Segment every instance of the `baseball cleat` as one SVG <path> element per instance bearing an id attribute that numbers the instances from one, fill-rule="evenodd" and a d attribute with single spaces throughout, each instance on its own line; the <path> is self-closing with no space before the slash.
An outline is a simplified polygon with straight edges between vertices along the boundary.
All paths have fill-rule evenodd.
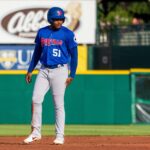
<path id="1" fill-rule="evenodd" d="M 59 145 L 60 145 L 64 144 L 64 139 L 60 138 L 56 138 L 53 142 L 54 144 Z"/>
<path id="2" fill-rule="evenodd" d="M 28 136 L 23 142 L 24 144 L 28 144 L 33 142 L 36 141 L 37 141 L 41 139 L 41 135 L 36 137 L 31 134 L 31 135 Z"/>

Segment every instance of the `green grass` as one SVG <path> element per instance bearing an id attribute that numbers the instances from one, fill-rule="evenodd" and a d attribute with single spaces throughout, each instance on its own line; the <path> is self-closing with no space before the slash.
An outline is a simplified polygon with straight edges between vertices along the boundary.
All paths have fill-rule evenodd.
<path id="1" fill-rule="evenodd" d="M 112 136 L 119 135 L 127 135 L 131 136 L 142 135 L 150 135 L 150 125 L 66 125 L 65 135 L 96 135 L 100 136 L 105 135 L 114 135 Z M 24 136 L 29 134 L 30 132 L 30 125 L 0 125 L 0 136 Z M 52 125 L 43 125 L 42 130 L 42 135 L 46 136 L 50 135 L 54 135 L 54 126 Z"/>

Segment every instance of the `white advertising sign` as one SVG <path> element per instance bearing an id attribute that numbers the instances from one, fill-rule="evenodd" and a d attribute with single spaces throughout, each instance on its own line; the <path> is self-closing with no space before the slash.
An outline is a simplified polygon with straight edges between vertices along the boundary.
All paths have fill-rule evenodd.
<path id="1" fill-rule="evenodd" d="M 3 44 L 32 44 L 34 43 L 34 39 L 39 28 L 48 25 L 47 20 L 47 12 L 49 8 L 54 7 L 54 6 L 63 8 L 65 12 L 65 15 L 66 19 L 64 25 L 74 31 L 75 35 L 76 35 L 77 41 L 80 44 L 93 44 L 95 43 L 96 21 L 96 0 L 74 0 L 76 1 L 70 0 L 6 0 L 4 1 L 0 1 L 0 43 Z"/>

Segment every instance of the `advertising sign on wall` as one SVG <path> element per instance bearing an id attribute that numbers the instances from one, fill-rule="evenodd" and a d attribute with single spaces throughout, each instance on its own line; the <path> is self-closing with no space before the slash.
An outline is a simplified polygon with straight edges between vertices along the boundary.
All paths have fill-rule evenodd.
<path id="1" fill-rule="evenodd" d="M 27 43 L 28 44 L 32 44 L 34 43 L 34 39 L 39 28 L 48 25 L 47 18 L 47 11 L 52 7 L 57 6 L 63 8 L 65 12 L 65 17 L 66 17 L 64 25 L 73 30 L 76 36 L 77 40 L 78 43 L 83 44 L 94 44 L 95 42 L 96 20 L 96 1 L 94 0 L 78 0 L 74 1 L 70 0 L 29 0 L 24 1 L 22 0 L 7 0 L 5 1 L 0 1 L 0 7 L 1 5 L 0 14 L 0 36 L 3 38 L 0 38 L 0 43 L 8 43 L 23 44 Z"/>
<path id="2" fill-rule="evenodd" d="M 25 45 L 24 46 L 22 45 L 3 45 L 5 46 L 0 46 L 0 70 L 24 70 L 28 69 L 29 65 L 29 63 L 30 63 L 34 48 L 34 45 L 27 45 L 29 46 Z"/>
<path id="3" fill-rule="evenodd" d="M 23 44 L 25 45 L 0 45 L 0 70 L 27 70 L 31 61 L 31 60 L 33 53 L 34 49 L 34 45 L 27 45 Z M 84 71 L 88 70 L 87 69 L 87 47 L 85 46 L 79 46 L 78 49 L 78 65 L 77 72 Z M 39 69 L 41 65 L 39 61 L 35 69 Z"/>

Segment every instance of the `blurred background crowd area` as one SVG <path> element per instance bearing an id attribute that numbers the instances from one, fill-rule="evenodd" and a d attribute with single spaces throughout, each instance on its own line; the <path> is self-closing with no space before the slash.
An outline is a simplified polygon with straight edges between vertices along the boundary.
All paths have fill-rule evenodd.
<path id="1" fill-rule="evenodd" d="M 150 1 L 148 0 L 138 0 L 140 1 L 134 0 L 124 0 L 126 1 L 120 0 L 114 0 L 116 1 L 110 0 L 97 0 L 97 23 L 98 29 L 97 27 L 98 34 L 101 34 L 100 37 L 97 35 L 98 36 L 97 40 L 97 44 L 103 44 L 108 42 L 112 42 L 111 44 L 116 45 L 149 45 L 150 43 L 150 32 L 149 34 L 150 26 Z M 111 40 L 113 37 L 114 41 Z M 124 36 L 123 38 L 121 37 Z M 142 38 L 141 40 L 139 39 Z"/>

